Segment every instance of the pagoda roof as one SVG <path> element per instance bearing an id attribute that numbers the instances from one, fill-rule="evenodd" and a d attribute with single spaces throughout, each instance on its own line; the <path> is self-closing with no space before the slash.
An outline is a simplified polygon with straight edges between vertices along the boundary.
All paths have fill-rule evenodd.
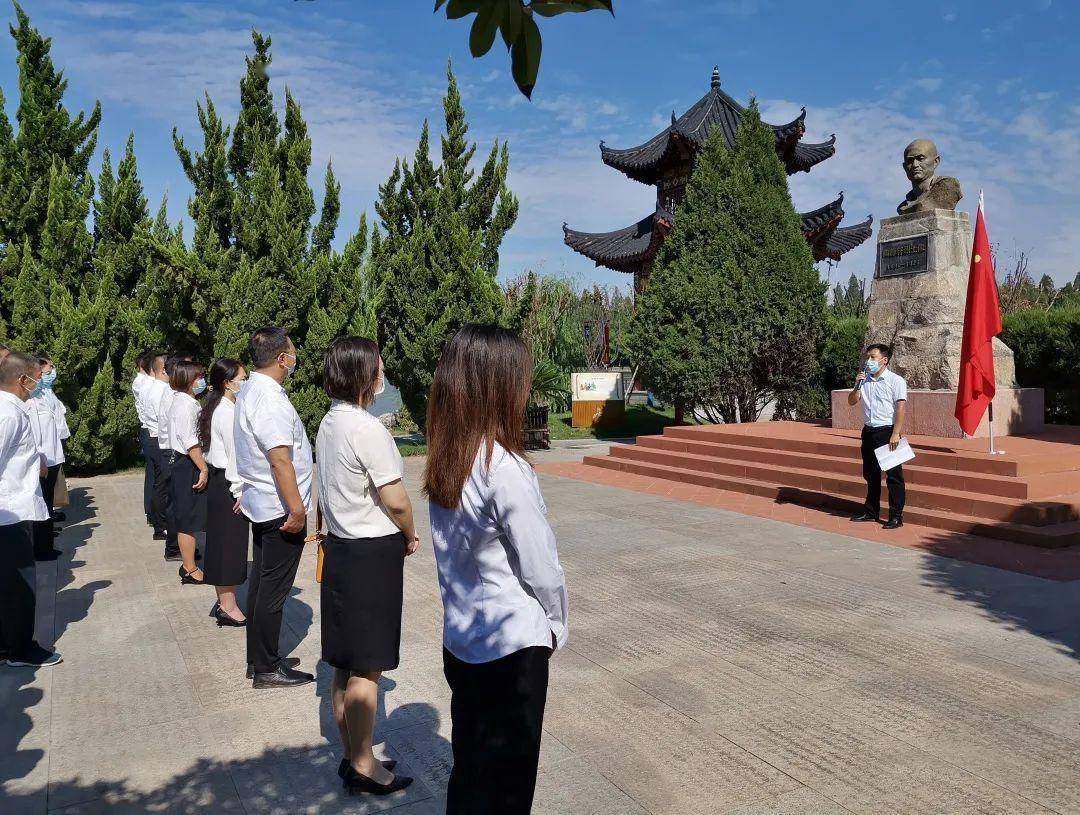
<path id="1" fill-rule="evenodd" d="M 563 224 L 564 238 L 566 245 L 595 262 L 597 266 L 604 266 L 615 271 L 632 272 L 651 261 L 671 229 L 674 221 L 672 213 L 663 207 L 659 207 L 637 223 L 625 228 L 605 233 L 592 233 L 576 231 Z"/>
<path id="2" fill-rule="evenodd" d="M 824 243 L 823 250 L 823 257 L 818 258 L 815 250 L 815 259 L 820 260 L 826 258 L 839 261 L 842 255 L 860 245 L 871 237 L 873 217 L 869 216 L 864 222 L 845 227 L 837 228 Z"/>
<path id="3" fill-rule="evenodd" d="M 679 118 L 673 112 L 670 126 L 643 144 L 627 149 L 608 148 L 602 141 L 600 146 L 602 159 L 606 164 L 643 183 L 652 185 L 658 183 L 667 167 L 678 161 L 691 159 L 698 152 L 713 129 L 720 128 L 729 147 L 733 145 L 736 132 L 746 108 L 721 89 L 718 69 L 714 68 L 710 90 Z M 800 140 L 805 131 L 806 111 L 804 107 L 798 117 L 785 124 L 768 126 L 776 133 L 777 151 L 789 174 L 800 171 L 806 171 L 835 153 L 835 136 L 821 144 L 802 144 Z"/>
<path id="4" fill-rule="evenodd" d="M 595 262 L 597 266 L 603 266 L 615 271 L 632 272 L 652 261 L 673 225 L 675 216 L 667 209 L 660 208 L 632 226 L 609 232 L 591 233 L 574 230 L 563 224 L 564 240 L 567 246 Z M 836 199 L 817 209 L 800 214 L 801 228 L 816 260 L 828 258 L 839 260 L 840 256 L 866 241 L 872 233 L 872 217 L 861 223 L 849 227 L 839 228 L 845 214 L 843 208 L 843 192 Z"/>

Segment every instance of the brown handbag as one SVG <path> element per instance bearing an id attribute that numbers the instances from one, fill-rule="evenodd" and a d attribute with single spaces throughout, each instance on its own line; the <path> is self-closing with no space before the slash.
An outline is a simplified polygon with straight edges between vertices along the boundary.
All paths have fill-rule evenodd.
<path id="1" fill-rule="evenodd" d="M 324 545 L 325 535 L 322 531 L 322 518 L 321 507 L 317 505 L 316 510 L 316 531 L 309 535 L 305 539 L 305 543 L 317 543 L 316 582 L 321 583 L 323 579 L 324 561 L 325 556 L 324 549 Z"/>

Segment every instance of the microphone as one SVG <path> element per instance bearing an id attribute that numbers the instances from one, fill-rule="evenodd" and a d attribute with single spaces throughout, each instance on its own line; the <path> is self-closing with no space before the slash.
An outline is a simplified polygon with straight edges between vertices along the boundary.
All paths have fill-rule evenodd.
<path id="1" fill-rule="evenodd" d="M 865 381 L 865 379 L 861 380 L 857 380 L 856 385 L 856 390 L 857 392 L 861 391 L 861 388 Z M 862 371 L 868 374 L 869 376 L 869 372 L 867 371 L 865 366 L 863 366 Z"/>

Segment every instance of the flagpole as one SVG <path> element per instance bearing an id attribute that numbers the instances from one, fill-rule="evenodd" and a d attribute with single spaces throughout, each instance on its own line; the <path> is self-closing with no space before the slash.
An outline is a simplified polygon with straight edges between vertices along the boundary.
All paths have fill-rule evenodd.
<path id="1" fill-rule="evenodd" d="M 991 400 L 988 405 L 988 417 L 989 439 L 990 447 L 989 451 L 991 455 L 996 454 L 994 446 L 993 408 L 993 401 Z"/>

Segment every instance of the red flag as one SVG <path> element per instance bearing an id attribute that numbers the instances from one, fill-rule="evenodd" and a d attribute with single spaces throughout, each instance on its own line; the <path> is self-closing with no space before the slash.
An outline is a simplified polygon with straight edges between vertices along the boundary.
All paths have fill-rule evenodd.
<path id="1" fill-rule="evenodd" d="M 995 395 L 996 387 L 992 339 L 1002 331 L 1002 326 L 995 272 L 983 212 L 982 195 L 980 201 L 975 229 L 969 277 L 960 363 L 960 372 L 955 414 L 964 433 L 973 435 L 987 407 Z"/>

